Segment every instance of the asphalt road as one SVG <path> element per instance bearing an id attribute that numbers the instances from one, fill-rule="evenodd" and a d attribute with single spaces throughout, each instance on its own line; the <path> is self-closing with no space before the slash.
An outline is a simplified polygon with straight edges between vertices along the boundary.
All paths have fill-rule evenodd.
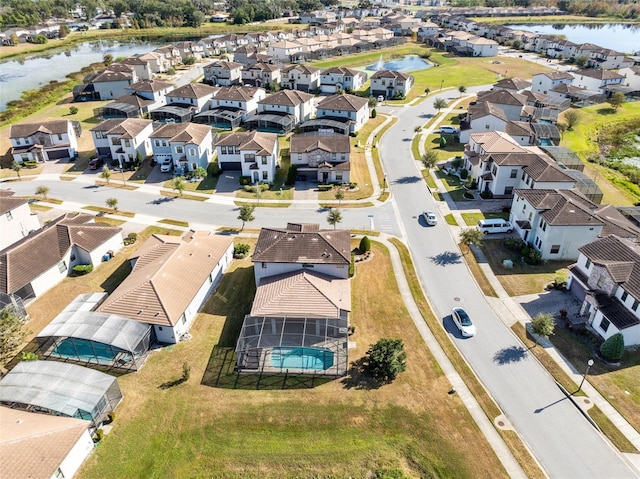
<path id="1" fill-rule="evenodd" d="M 582 479 L 623 478 L 637 477 L 620 453 L 611 447 L 607 441 L 563 394 L 547 371 L 534 360 L 511 331 L 492 311 L 460 256 L 457 239 L 452 237 L 411 156 L 411 140 L 415 126 L 424 124 L 427 118 L 436 113 L 432 106 L 435 96 L 415 107 L 394 110 L 399 120 L 382 138 L 379 148 L 389 183 L 418 274 L 437 316 L 442 318 L 443 324 L 464 356 L 551 478 L 578 478 Z M 463 339 L 453 325 L 450 314 L 452 307 L 464 307 L 475 321 L 478 331 L 476 337 Z M 438 217 L 439 225 L 428 227 L 419 216 L 424 209 L 432 209 Z M 440 95 L 448 100 L 457 96 L 457 92 L 445 92 Z"/>

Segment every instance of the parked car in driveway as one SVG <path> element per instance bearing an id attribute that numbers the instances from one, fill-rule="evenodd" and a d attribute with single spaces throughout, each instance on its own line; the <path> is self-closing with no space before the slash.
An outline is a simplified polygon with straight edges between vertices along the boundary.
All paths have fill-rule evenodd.
<path id="1" fill-rule="evenodd" d="M 89 169 L 94 170 L 101 168 L 104 164 L 104 160 L 102 157 L 98 157 L 91 160 L 90 159 L 89 165 Z"/>
<path id="2" fill-rule="evenodd" d="M 471 319 L 464 309 L 460 308 L 453 308 L 452 313 L 452 318 L 461 335 L 464 337 L 473 337 L 476 333 L 476 327 L 473 323 Z"/>
<path id="3" fill-rule="evenodd" d="M 168 173 L 172 171 L 173 167 L 173 164 L 171 160 L 170 159 L 166 159 L 160 166 L 160 171 L 164 173 Z"/>
<path id="4" fill-rule="evenodd" d="M 437 219 L 434 212 L 430 210 L 425 210 L 422 214 L 422 216 L 426 224 L 430 226 L 435 226 L 437 223 Z"/>

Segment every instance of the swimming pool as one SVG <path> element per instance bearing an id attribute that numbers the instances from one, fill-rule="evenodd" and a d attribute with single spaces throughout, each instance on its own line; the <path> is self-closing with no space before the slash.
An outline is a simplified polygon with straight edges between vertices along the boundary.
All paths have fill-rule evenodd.
<path id="1" fill-rule="evenodd" d="M 121 351 L 106 344 L 82 339 L 72 338 L 66 338 L 59 342 L 54 348 L 51 354 L 53 356 L 101 364 L 109 364 L 113 362 L 115 358 Z"/>
<path id="2" fill-rule="evenodd" d="M 298 347 L 293 348 L 289 347 L 274 347 L 271 353 L 271 366 L 275 368 L 284 369 L 326 370 L 333 366 L 334 362 L 334 352 L 325 349 Z"/>

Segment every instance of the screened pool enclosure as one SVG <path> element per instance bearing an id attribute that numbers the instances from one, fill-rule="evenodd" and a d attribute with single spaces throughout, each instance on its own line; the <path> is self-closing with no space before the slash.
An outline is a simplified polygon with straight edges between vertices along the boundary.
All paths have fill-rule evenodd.
<path id="1" fill-rule="evenodd" d="M 20 361 L 0 382 L 0 404 L 33 412 L 39 412 L 88 420 L 97 425 L 104 421 L 109 413 L 115 409 L 122 399 L 122 394 L 116 378 L 107 374 L 77 365 L 53 361 Z"/>
<path id="2" fill-rule="evenodd" d="M 255 372 L 273 374 L 283 374 L 337 376 L 346 376 L 348 364 L 348 330 L 347 319 L 325 318 L 303 318 L 246 316 L 242 328 L 236 349 L 237 367 L 240 372 L 251 373 Z"/>

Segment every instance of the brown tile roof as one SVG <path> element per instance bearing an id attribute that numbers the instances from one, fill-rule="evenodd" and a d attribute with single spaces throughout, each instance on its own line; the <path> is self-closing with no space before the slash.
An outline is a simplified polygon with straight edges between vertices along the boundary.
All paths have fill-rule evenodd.
<path id="1" fill-rule="evenodd" d="M 640 247 L 636 244 L 620 238 L 616 236 L 611 235 L 583 246 L 578 249 L 595 264 L 600 265 L 606 268 L 614 281 L 618 283 L 636 299 L 640 299 Z"/>
<path id="2" fill-rule="evenodd" d="M 88 222 L 94 220 L 92 215 L 81 213 L 68 213 L 53 221 L 43 228 L 34 232 L 0 252 L 0 292 L 7 293 L 14 293 L 60 262 L 71 246 L 76 245 L 86 251 L 92 251 L 114 236 L 121 233 L 121 228 Z"/>
<path id="3" fill-rule="evenodd" d="M 350 281 L 346 279 L 339 279 L 320 273 L 301 270 L 262 278 L 257 288 L 251 312 L 251 316 L 280 317 L 316 317 L 337 318 L 341 316 L 341 311 L 351 311 L 351 296 Z"/>
<path id="4" fill-rule="evenodd" d="M 550 72 L 544 72 L 537 74 L 533 76 L 539 75 L 543 75 L 547 77 L 552 80 L 559 80 L 563 79 L 572 80 L 573 76 L 566 72 L 552 71 Z"/>
<path id="5" fill-rule="evenodd" d="M 506 78 L 501 80 L 494 84 L 494 87 L 497 87 L 512 90 L 522 90 L 530 86 L 531 86 L 531 82 L 526 80 L 514 77 L 515 78 Z"/>
<path id="6" fill-rule="evenodd" d="M 288 73 L 292 70 L 296 70 L 300 71 L 304 74 L 311 75 L 322 70 L 319 68 L 308 65 L 292 64 L 284 67 L 282 70 L 283 73 Z M 296 46 L 300 46 L 299 44 Z"/>
<path id="7" fill-rule="evenodd" d="M 365 105 L 368 105 L 368 99 L 344 93 L 345 94 L 336 94 L 326 97 L 317 104 L 317 108 L 343 111 L 356 112 L 360 111 Z"/>
<path id="8" fill-rule="evenodd" d="M 277 143 L 277 134 L 271 133 L 252 131 L 244 132 L 232 133 L 222 136 L 220 140 L 216 142 L 216 146 L 236 146 L 241 150 L 255 150 L 259 156 L 264 156 L 273 154 Z"/>
<path id="9" fill-rule="evenodd" d="M 590 209 L 583 204 L 569 199 L 561 195 L 554 207 L 539 214 L 548 224 L 556 226 L 588 226 L 586 225 L 601 226 L 605 224 L 596 217 Z"/>
<path id="10" fill-rule="evenodd" d="M 10 211 L 11 211 L 23 205 L 28 203 L 28 200 L 23 198 L 19 198 L 8 196 L 0 196 L 0 215 L 3 215 Z"/>
<path id="11" fill-rule="evenodd" d="M 0 458 L 0 476 L 4 479 L 50 479 L 89 426 L 91 422 L 78 419 L 29 412 L 22 410 L 0 406 Z"/>
<path id="12" fill-rule="evenodd" d="M 214 95 L 218 88 L 204 84 L 200 83 L 190 83 L 180 87 L 179 87 L 171 91 L 166 94 L 167 97 L 190 98 L 202 98 L 208 96 Z"/>
<path id="13" fill-rule="evenodd" d="M 259 88 L 253 87 L 244 86 L 236 85 L 226 87 L 220 87 L 220 89 L 217 93 L 214 98 L 219 99 L 235 101 L 247 101 L 253 99 L 255 95 Z"/>
<path id="14" fill-rule="evenodd" d="M 387 78 L 407 80 L 414 77 L 405 73 L 391 70 L 381 70 L 375 72 L 371 77 L 371 79 Z"/>
<path id="15" fill-rule="evenodd" d="M 275 105 L 296 106 L 302 103 L 308 102 L 315 97 L 311 94 L 296 90 L 281 90 L 257 102 L 260 104 Z"/>
<path id="16" fill-rule="evenodd" d="M 293 135 L 290 140 L 290 153 L 301 153 L 314 151 L 319 149 L 327 152 L 346 153 L 350 152 L 350 143 L 349 138 L 345 135 L 319 136 Z"/>
<path id="17" fill-rule="evenodd" d="M 513 152 L 524 153 L 527 151 L 516 143 L 514 139 L 507 134 L 502 132 L 492 131 L 487 132 L 477 133 L 473 133 L 469 136 L 477 144 L 481 145 L 484 151 L 488 153 L 506 153 Z"/>
<path id="18" fill-rule="evenodd" d="M 529 165 L 524 168 L 524 171 L 534 180 L 538 182 L 571 182 L 575 183 L 575 179 L 573 177 L 566 173 L 556 164 L 552 160 L 548 161 L 537 155 L 533 155 L 532 160 Z"/>
<path id="19" fill-rule="evenodd" d="M 477 102 L 488 102 L 500 105 L 501 104 L 507 105 L 522 106 L 526 104 L 526 98 L 524 95 L 507 90 L 491 90 L 489 91 L 479 92 L 477 98 Z"/>
<path id="20" fill-rule="evenodd" d="M 127 89 L 135 91 L 152 92 L 156 92 L 173 86 L 173 84 L 165 81 L 154 79 L 148 80 L 143 80 L 130 85 Z"/>
<path id="21" fill-rule="evenodd" d="M 516 121 L 510 121 L 506 124 L 505 131 L 506 133 L 512 136 L 532 136 L 534 133 L 530 122 Z"/>
<path id="22" fill-rule="evenodd" d="M 601 80 L 624 79 L 624 76 L 610 70 L 602 69 L 583 69 L 575 72 L 574 75 L 576 76 L 580 75 Z"/>
<path id="23" fill-rule="evenodd" d="M 69 126 L 69 122 L 66 120 L 52 120 L 50 121 L 45 121 L 37 123 L 30 123 L 14 124 L 10 126 L 10 132 L 9 134 L 10 138 L 25 138 L 40 132 L 48 134 L 62 134 L 67 133 Z"/>
<path id="24" fill-rule="evenodd" d="M 529 153 L 521 153 L 518 152 L 514 153 L 492 153 L 487 156 L 486 160 L 493 160 L 497 164 L 501 166 L 527 166 L 532 163 L 537 155 Z"/>
<path id="25" fill-rule="evenodd" d="M 112 105 L 114 103 L 123 103 L 135 106 L 139 108 L 150 105 L 154 104 L 154 100 L 147 99 L 137 95 L 138 94 L 133 93 L 129 94 L 126 94 L 116 98 L 113 102 L 108 105 Z"/>
<path id="26" fill-rule="evenodd" d="M 226 61 L 215 61 L 205 66 L 204 68 L 218 68 L 224 70 L 228 70 L 241 69 L 243 66 L 243 64 L 234 62 Z"/>
<path id="27" fill-rule="evenodd" d="M 337 67 L 332 67 L 322 70 L 321 75 L 340 74 L 346 76 L 356 76 L 363 73 L 361 72 L 350 68 L 335 66 Z"/>
<path id="28" fill-rule="evenodd" d="M 97 310 L 100 312 L 111 313 L 150 324 L 172 326 L 176 324 L 187 307 L 232 243 L 230 238 L 203 231 L 191 231 L 186 232 L 182 237 L 159 235 L 153 235 L 138 250 L 134 267 L 129 275 Z"/>
<path id="29" fill-rule="evenodd" d="M 135 118 L 128 118 L 126 119 L 120 119 L 120 123 L 116 125 L 106 132 L 109 134 L 118 134 L 122 138 L 126 139 L 127 138 L 131 139 L 134 138 L 150 125 L 152 124 L 152 120 L 139 119 Z"/>
<path id="30" fill-rule="evenodd" d="M 288 225 L 286 229 L 268 228 L 262 228 L 252 258 L 252 262 L 289 263 L 330 264 L 339 264 L 346 265 L 350 264 L 350 230 L 319 230 L 319 225 L 312 223 L 313 231 L 303 226 Z"/>
<path id="31" fill-rule="evenodd" d="M 120 118 L 115 118 L 111 119 L 107 119 L 102 121 L 89 131 L 99 131 L 106 132 L 110 130 L 120 124 L 124 120 Z"/>
<path id="32" fill-rule="evenodd" d="M 201 144 L 205 137 L 211 132 L 211 128 L 207 125 L 191 123 L 178 123 L 174 124 L 166 124 L 153 131 L 149 138 L 168 138 L 172 141 L 179 142 L 183 142 L 187 144 Z"/>
<path id="33" fill-rule="evenodd" d="M 97 74 L 96 76 L 91 79 L 91 83 L 99 83 L 117 81 L 124 81 L 131 80 L 133 77 L 132 73 L 125 71 L 112 71 L 108 70 Z"/>
<path id="34" fill-rule="evenodd" d="M 494 116 L 506 122 L 509 121 L 505 114 L 502 108 L 495 104 L 488 102 L 480 101 L 475 104 L 470 106 L 468 110 L 468 115 L 471 121 L 472 120 L 484 117 L 490 115 Z"/>
<path id="35" fill-rule="evenodd" d="M 606 205 L 599 208 L 594 212 L 601 220 L 605 222 L 605 225 L 600 236 L 603 237 L 611 235 L 615 235 L 621 238 L 638 242 L 640 235 L 640 229 L 635 225 L 615 207 L 611 205 Z"/>

